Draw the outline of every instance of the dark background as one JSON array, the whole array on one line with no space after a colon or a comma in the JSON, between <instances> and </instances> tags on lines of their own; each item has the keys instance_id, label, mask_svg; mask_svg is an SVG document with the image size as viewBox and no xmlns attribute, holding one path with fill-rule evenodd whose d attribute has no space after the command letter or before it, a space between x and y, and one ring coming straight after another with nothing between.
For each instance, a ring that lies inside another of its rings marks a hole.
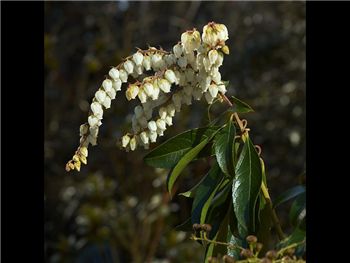
<instances>
[{"instance_id":1,"label":"dark background","mask_svg":"<svg viewBox=\"0 0 350 263\"><path fill-rule=\"evenodd\" d=\"M141 161L146 152L142 150L127 154L117 148L115 142L128 128L125 118L131 113L132 105L127 105L125 99L120 96L106 114L99 138L99 146L90 148L88 166L83 166L81 173L66 173L63 168L76 149L79 139L79 125L86 121L89 102L111 66L119 64L122 59L135 51L135 47L146 48L148 44L169 49L179 40L182 32L195 27L200 31L208 21L223 23L227 26L230 38L227 42L231 52L225 59L221 72L222 78L231 81L229 93L249 103L257 112L241 116L247 119L253 141L262 147L272 198L289 188L303 181L305 166L305 4L294 2L283 3L261 2L130 2L78 3L45 2L45 236L45 252L48 262L91 262L95 259L116 262L143 262L147 259L158 258L153 262L199 262L204 250L196 243L188 240L188 234L174 231L174 227L189 217L190 204L181 197L169 202L164 192L165 171L151 169ZM166 132L165 139L188 128L206 124L205 102L196 103L179 114L173 127ZM200 162L188 170L179 190L186 190L201 176L206 164ZM288 205L277 211L284 227L288 231Z\"/></svg>"}]
</instances>

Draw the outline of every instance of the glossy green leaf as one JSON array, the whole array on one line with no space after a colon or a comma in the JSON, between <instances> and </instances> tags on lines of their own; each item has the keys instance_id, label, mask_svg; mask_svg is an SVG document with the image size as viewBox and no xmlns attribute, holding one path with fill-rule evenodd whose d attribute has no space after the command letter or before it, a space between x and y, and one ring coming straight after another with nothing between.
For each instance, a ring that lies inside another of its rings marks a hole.
<instances>
[{"instance_id":1,"label":"glossy green leaf","mask_svg":"<svg viewBox=\"0 0 350 263\"><path fill-rule=\"evenodd\" d=\"M255 111L251 108L251 106L244 102L233 96L232 95L232 99L234 103L234 104L236 107L236 112L240 113L244 113L253 112Z\"/></svg>"},{"instance_id":2,"label":"glossy green leaf","mask_svg":"<svg viewBox=\"0 0 350 263\"><path fill-rule=\"evenodd\" d=\"M209 141L209 138L206 138L193 148L184 155L175 166L169 175L167 180L168 192L171 193L172 191L173 186L179 176L183 170L198 154L206 145Z\"/></svg>"},{"instance_id":3,"label":"glossy green leaf","mask_svg":"<svg viewBox=\"0 0 350 263\"><path fill-rule=\"evenodd\" d=\"M208 173L208 174L201 184L199 186L196 191L192 206L192 210L191 214L192 220L192 224L196 223L200 223L201 219L202 211L203 207L206 203L212 194L220 185L222 181L223 177L223 173L221 172L220 168L216 162L212 167Z\"/></svg>"},{"instance_id":4,"label":"glossy green leaf","mask_svg":"<svg viewBox=\"0 0 350 263\"><path fill-rule=\"evenodd\" d=\"M201 211L200 222L202 224L206 223L206 218L208 210L213 199L215 195L220 187L222 183L222 181L218 184L209 196L205 203L204 204Z\"/></svg>"},{"instance_id":5,"label":"glossy green leaf","mask_svg":"<svg viewBox=\"0 0 350 263\"><path fill-rule=\"evenodd\" d=\"M304 192L297 197L293 203L290 210L289 217L292 225L297 226L306 218L306 193Z\"/></svg>"},{"instance_id":6,"label":"glossy green leaf","mask_svg":"<svg viewBox=\"0 0 350 263\"><path fill-rule=\"evenodd\" d=\"M296 249L295 254L296 256L300 257L305 253L306 249L306 232L297 227L298 228L295 228L291 235L287 237L287 238L283 240L277 245L277 249L280 249L288 246L294 244L299 244L294 248Z\"/></svg>"},{"instance_id":7,"label":"glossy green leaf","mask_svg":"<svg viewBox=\"0 0 350 263\"><path fill-rule=\"evenodd\" d=\"M229 181L222 190L218 190L218 192L213 199L208 210L206 219L206 223L211 225L212 229L209 234L209 238L212 239L216 235L228 209L233 209L231 208L232 204L231 199L232 198L231 191L231 184ZM231 210L231 214L233 214L233 210Z\"/></svg>"},{"instance_id":8,"label":"glossy green leaf","mask_svg":"<svg viewBox=\"0 0 350 263\"><path fill-rule=\"evenodd\" d=\"M144 160L148 165L159 168L173 168L186 153L190 151L193 147L197 145L201 142L211 137L220 127L212 126L213 127L208 127L193 129L182 133L168 140L154 149L145 156Z\"/></svg>"},{"instance_id":9,"label":"glossy green leaf","mask_svg":"<svg viewBox=\"0 0 350 263\"><path fill-rule=\"evenodd\" d=\"M276 207L281 204L286 202L296 197L305 192L305 187L300 185L295 187L294 187L286 191L279 196L278 196L274 202L274 207Z\"/></svg>"},{"instance_id":10,"label":"glossy green leaf","mask_svg":"<svg viewBox=\"0 0 350 263\"><path fill-rule=\"evenodd\" d=\"M202 177L200 181L193 187L189 190L185 192L177 194L188 198L194 198L195 195L197 190L206 178L210 173L207 173L206 175Z\"/></svg>"},{"instance_id":11,"label":"glossy green leaf","mask_svg":"<svg viewBox=\"0 0 350 263\"><path fill-rule=\"evenodd\" d=\"M236 166L235 177L232 186L232 198L235 214L237 218L239 226L240 226L245 234L255 232L255 212L256 204L260 191L262 180L262 172L260 160L255 148L250 139L247 138Z\"/></svg>"},{"instance_id":12,"label":"glossy green leaf","mask_svg":"<svg viewBox=\"0 0 350 263\"><path fill-rule=\"evenodd\" d=\"M234 157L234 138L236 134L235 126L234 125L231 120L229 120L226 126L219 132L217 134L214 139L214 147L217 161L222 171L227 175L233 177L234 175L234 163L233 165Z\"/></svg>"},{"instance_id":13,"label":"glossy green leaf","mask_svg":"<svg viewBox=\"0 0 350 263\"><path fill-rule=\"evenodd\" d=\"M225 242L227 242L228 231L229 225L229 213L231 213L230 209L229 208L226 212L226 214L220 226L216 236L216 241ZM222 256L227 254L227 246L219 245L214 247L212 255L215 256Z\"/></svg>"}]
</instances>

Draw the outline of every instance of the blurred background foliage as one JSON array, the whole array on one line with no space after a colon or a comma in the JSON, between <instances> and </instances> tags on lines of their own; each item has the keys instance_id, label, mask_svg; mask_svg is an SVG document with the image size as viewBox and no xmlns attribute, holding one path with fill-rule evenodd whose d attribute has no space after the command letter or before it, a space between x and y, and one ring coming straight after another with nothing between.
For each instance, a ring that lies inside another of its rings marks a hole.
<instances>
[{"instance_id":1,"label":"blurred background foliage","mask_svg":"<svg viewBox=\"0 0 350 263\"><path fill-rule=\"evenodd\" d=\"M261 146L266 164L269 187L273 198L289 188L304 182L305 153L305 4L300 2L121 2L45 2L45 226L45 253L47 262L200 262L204 251L200 245L188 239L189 233L175 231L175 226L183 222L189 217L191 204L183 196L169 200L164 187L167 171L149 168L141 161L146 151L140 150L126 154L116 146L117 139L129 128L133 105L121 95L106 113L99 137L99 145L90 149L88 166L83 166L81 173L65 173L65 162L70 159L79 143L79 125L86 121L90 101L110 68L120 63L122 59L135 51L135 47L145 48L149 45L169 49L178 42L183 31L195 27L201 31L203 26L210 21L224 23L229 31L230 55L226 57L221 71L223 79L230 81L229 95L234 95L250 104L257 112L241 116L247 119L253 141ZM207 124L207 119L205 103L194 103L191 108L185 108L174 121L175 125L168 130L162 141L186 129ZM192 165L179 185L179 191L187 191L207 170L210 165L203 161ZM288 231L288 205L277 211L283 226ZM214 113L219 110L213 107Z\"/></svg>"}]
</instances>

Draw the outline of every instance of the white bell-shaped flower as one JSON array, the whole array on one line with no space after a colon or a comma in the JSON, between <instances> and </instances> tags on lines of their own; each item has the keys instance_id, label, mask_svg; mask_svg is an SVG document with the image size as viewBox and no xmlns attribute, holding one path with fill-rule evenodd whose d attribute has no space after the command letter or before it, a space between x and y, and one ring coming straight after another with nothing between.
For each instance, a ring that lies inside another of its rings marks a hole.
<instances>
[{"instance_id":1,"label":"white bell-shaped flower","mask_svg":"<svg viewBox=\"0 0 350 263\"><path fill-rule=\"evenodd\" d=\"M133 73L134 67L134 63L132 61L128 60L126 61L125 61L123 66L124 66L125 71L129 74Z\"/></svg>"},{"instance_id":2,"label":"white bell-shaped flower","mask_svg":"<svg viewBox=\"0 0 350 263\"><path fill-rule=\"evenodd\" d=\"M171 83L166 79L161 79L163 78L159 79L158 79L157 83L160 89L165 93L169 93L171 88Z\"/></svg>"},{"instance_id":3,"label":"white bell-shaped flower","mask_svg":"<svg viewBox=\"0 0 350 263\"><path fill-rule=\"evenodd\" d=\"M99 120L96 116L92 115L91 114L88 118L88 122L91 127L93 127L97 125L99 121Z\"/></svg>"},{"instance_id":4,"label":"white bell-shaped flower","mask_svg":"<svg viewBox=\"0 0 350 263\"><path fill-rule=\"evenodd\" d=\"M154 133L157 129L157 125L155 121L151 121L149 122L148 123L148 128L150 131L154 131Z\"/></svg>"},{"instance_id":5,"label":"white bell-shaped flower","mask_svg":"<svg viewBox=\"0 0 350 263\"><path fill-rule=\"evenodd\" d=\"M111 98L108 96L107 95L102 105L107 109L109 109L111 106Z\"/></svg>"},{"instance_id":6,"label":"white bell-shaped flower","mask_svg":"<svg viewBox=\"0 0 350 263\"><path fill-rule=\"evenodd\" d=\"M139 66L142 65L144 55L143 57L143 54L139 51L137 52L133 55L133 60L135 64L135 65Z\"/></svg>"},{"instance_id":7,"label":"white bell-shaped flower","mask_svg":"<svg viewBox=\"0 0 350 263\"><path fill-rule=\"evenodd\" d=\"M116 78L114 82L113 80L112 86L115 91L119 91L121 90L122 82L118 77L117 80Z\"/></svg>"},{"instance_id":8,"label":"white bell-shaped flower","mask_svg":"<svg viewBox=\"0 0 350 263\"><path fill-rule=\"evenodd\" d=\"M130 141L130 137L128 135L124 135L122 138L122 147L124 147L124 148L128 146L126 145L128 145Z\"/></svg>"},{"instance_id":9,"label":"white bell-shaped flower","mask_svg":"<svg viewBox=\"0 0 350 263\"><path fill-rule=\"evenodd\" d=\"M103 110L101 104L100 104L97 102L93 102L90 107L92 112L94 113L92 114L98 118L98 119L102 119L103 117Z\"/></svg>"},{"instance_id":10,"label":"white bell-shaped flower","mask_svg":"<svg viewBox=\"0 0 350 263\"><path fill-rule=\"evenodd\" d=\"M139 92L139 87L137 85L133 84L129 85L129 86L126 91L126 96L127 100L135 99Z\"/></svg>"},{"instance_id":11,"label":"white bell-shaped flower","mask_svg":"<svg viewBox=\"0 0 350 263\"><path fill-rule=\"evenodd\" d=\"M124 69L120 69L119 72L119 77L122 82L122 83L126 83L128 78L128 74Z\"/></svg>"},{"instance_id":12,"label":"white bell-shaped flower","mask_svg":"<svg viewBox=\"0 0 350 263\"><path fill-rule=\"evenodd\" d=\"M151 68L151 60L150 56L144 56L143 59L142 64L146 71L149 71Z\"/></svg>"},{"instance_id":13,"label":"white bell-shaped flower","mask_svg":"<svg viewBox=\"0 0 350 263\"><path fill-rule=\"evenodd\" d=\"M95 97L97 101L101 104L103 104L104 101L107 95L106 95L105 91L101 90L99 90L95 93Z\"/></svg>"},{"instance_id":14,"label":"white bell-shaped flower","mask_svg":"<svg viewBox=\"0 0 350 263\"><path fill-rule=\"evenodd\" d=\"M130 144L130 148L133 152L136 148L137 146L137 143L136 136L134 136L130 139L129 146Z\"/></svg>"},{"instance_id":15,"label":"white bell-shaped flower","mask_svg":"<svg viewBox=\"0 0 350 263\"><path fill-rule=\"evenodd\" d=\"M119 70L115 68L112 68L109 72L109 76L114 80L120 79L119 78Z\"/></svg>"}]
</instances>

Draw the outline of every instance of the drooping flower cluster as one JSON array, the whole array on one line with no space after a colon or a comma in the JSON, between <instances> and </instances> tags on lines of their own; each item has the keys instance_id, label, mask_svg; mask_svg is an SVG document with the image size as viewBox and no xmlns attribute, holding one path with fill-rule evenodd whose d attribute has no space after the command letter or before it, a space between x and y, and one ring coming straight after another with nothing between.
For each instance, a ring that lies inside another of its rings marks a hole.
<instances>
[{"instance_id":1,"label":"drooping flower cluster","mask_svg":"<svg viewBox=\"0 0 350 263\"><path fill-rule=\"evenodd\" d=\"M152 47L147 50L139 50L116 67L110 69L108 78L103 81L90 106L88 122L80 126L80 145L72 159L66 165L66 171L74 169L80 170L81 163L87 164L88 148L89 144L96 145L99 129L102 123L104 109L111 108L111 101L115 99L117 92L122 91L122 83L128 83L125 94L128 101L136 99L140 102L134 109L132 120L132 130L121 138L121 146L128 150L134 151L138 145L148 149L150 143L156 142L158 136L163 136L166 129L173 124L173 118L176 112L180 112L183 104L191 105L193 100L200 100L203 96L208 104L212 104L219 94L226 94L226 88L221 79L219 68L223 64L224 54L229 54L229 48L224 44L228 37L226 25L209 22L203 29L202 37L196 29L184 32L181 36L181 41L174 45L171 53ZM148 71L155 73L149 76L143 76ZM131 84L130 77L135 80Z\"/></svg>"}]
</instances>

